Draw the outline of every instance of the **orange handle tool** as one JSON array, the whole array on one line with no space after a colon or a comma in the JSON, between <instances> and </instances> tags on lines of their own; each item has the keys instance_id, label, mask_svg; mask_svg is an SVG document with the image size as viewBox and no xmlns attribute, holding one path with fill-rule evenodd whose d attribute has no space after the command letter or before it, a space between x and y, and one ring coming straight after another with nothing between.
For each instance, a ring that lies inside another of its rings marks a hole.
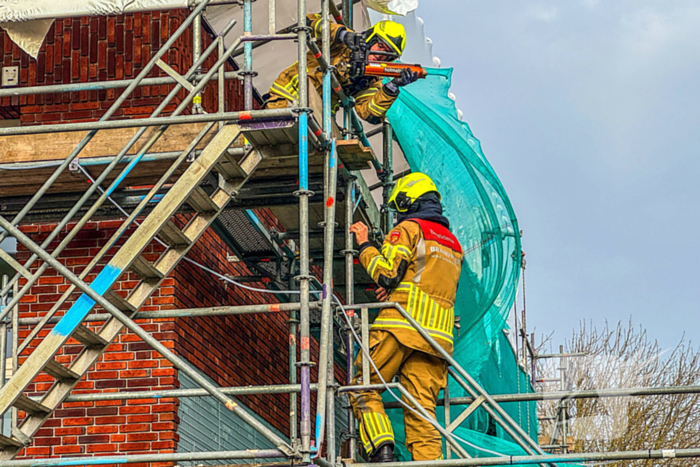
<instances>
[{"instance_id":1,"label":"orange handle tool","mask_svg":"<svg viewBox=\"0 0 700 467\"><path fill-rule=\"evenodd\" d=\"M399 77L404 69L409 69L414 72L418 73L419 78L425 78L428 74L426 69L416 64L383 63L379 62L370 62L365 66L365 70L364 74L370 76L395 77Z\"/></svg>"}]
</instances>

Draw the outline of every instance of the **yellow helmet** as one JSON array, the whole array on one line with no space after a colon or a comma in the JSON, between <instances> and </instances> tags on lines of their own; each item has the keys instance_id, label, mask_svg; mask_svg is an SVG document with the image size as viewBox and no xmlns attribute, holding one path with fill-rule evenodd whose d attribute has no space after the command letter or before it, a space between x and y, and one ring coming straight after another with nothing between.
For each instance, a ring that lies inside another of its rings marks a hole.
<instances>
[{"instance_id":1,"label":"yellow helmet","mask_svg":"<svg viewBox=\"0 0 700 467\"><path fill-rule=\"evenodd\" d=\"M440 195L432 179L423 173L417 172L406 175L397 181L388 201L389 207L400 212L406 212L413 202L426 193L435 192L440 200Z\"/></svg>"},{"instance_id":2,"label":"yellow helmet","mask_svg":"<svg viewBox=\"0 0 700 467\"><path fill-rule=\"evenodd\" d=\"M366 38L366 42L369 47L380 41L388 46L396 54L396 58L399 58L403 53L406 43L406 34L404 26L402 24L391 21L382 21L377 23L365 32Z\"/></svg>"}]
</instances>

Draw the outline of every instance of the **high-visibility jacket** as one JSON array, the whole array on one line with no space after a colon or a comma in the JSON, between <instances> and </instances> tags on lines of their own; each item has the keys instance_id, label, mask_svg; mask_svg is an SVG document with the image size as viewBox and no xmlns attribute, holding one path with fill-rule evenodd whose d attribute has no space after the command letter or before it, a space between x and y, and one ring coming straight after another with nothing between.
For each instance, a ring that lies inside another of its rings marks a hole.
<instances>
[{"instance_id":1,"label":"high-visibility jacket","mask_svg":"<svg viewBox=\"0 0 700 467\"><path fill-rule=\"evenodd\" d=\"M451 355L453 348L454 304L463 258L461 245L448 228L439 223L420 219L409 219L398 224L386 237L379 252L375 247L363 245L361 249L360 261L375 282L390 293L390 301L399 302L424 329ZM440 357L439 353L431 347L428 343L398 311L392 308L386 308L381 311L371 328L389 331L405 346Z\"/></svg>"},{"instance_id":2,"label":"high-visibility jacket","mask_svg":"<svg viewBox=\"0 0 700 467\"><path fill-rule=\"evenodd\" d=\"M354 97L356 102L355 109L358 115L363 119L373 124L380 123L384 118L386 113L397 97L389 94L384 90L381 78L363 76L354 80L350 79L350 67L349 60L351 52L349 48L337 40L339 32L346 28L330 21L331 53L331 65L336 67L336 75L345 92ZM283 71L272 85L270 90L271 100L282 98L291 101L296 101L298 97L299 73L298 62L295 63ZM319 94L322 95L323 73L316 58L312 53L307 52L307 69L309 80L316 88ZM317 14L311 14L307 17L310 22L312 36L318 38L322 37L322 25L321 16ZM332 109L336 108L338 104L338 97L333 93L332 100Z\"/></svg>"}]
</instances>

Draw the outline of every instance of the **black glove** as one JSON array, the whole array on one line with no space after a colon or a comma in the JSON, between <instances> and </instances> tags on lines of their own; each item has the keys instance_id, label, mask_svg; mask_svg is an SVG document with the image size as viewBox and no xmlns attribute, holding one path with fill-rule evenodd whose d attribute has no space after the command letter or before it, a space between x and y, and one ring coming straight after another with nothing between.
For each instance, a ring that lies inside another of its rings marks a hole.
<instances>
[{"instance_id":1,"label":"black glove","mask_svg":"<svg viewBox=\"0 0 700 467\"><path fill-rule=\"evenodd\" d=\"M414 82L418 80L419 76L417 72L412 71L408 68L402 69L401 76L395 78L388 83L384 85L385 92L391 96L396 96L399 92L399 88L405 86Z\"/></svg>"},{"instance_id":2,"label":"black glove","mask_svg":"<svg viewBox=\"0 0 700 467\"><path fill-rule=\"evenodd\" d=\"M362 33L357 33L344 29L339 32L337 37L340 43L344 44L348 48L353 51L366 49L366 43Z\"/></svg>"}]
</instances>

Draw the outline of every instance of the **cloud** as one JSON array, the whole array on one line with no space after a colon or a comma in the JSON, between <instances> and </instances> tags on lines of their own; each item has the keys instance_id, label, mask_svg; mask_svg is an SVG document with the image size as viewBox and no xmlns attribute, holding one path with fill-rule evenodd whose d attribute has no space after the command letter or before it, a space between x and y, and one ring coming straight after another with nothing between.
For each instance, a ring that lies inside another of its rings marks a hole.
<instances>
[{"instance_id":1,"label":"cloud","mask_svg":"<svg viewBox=\"0 0 700 467\"><path fill-rule=\"evenodd\" d=\"M658 9L645 8L623 15L620 21L622 35L621 44L624 50L637 58L652 59L669 50L690 41L695 42L700 26L700 7L694 6L686 6L682 7Z\"/></svg>"},{"instance_id":2,"label":"cloud","mask_svg":"<svg viewBox=\"0 0 700 467\"><path fill-rule=\"evenodd\" d=\"M529 16L538 21L549 23L553 22L558 18L559 14L559 10L555 7L549 7L541 5L531 5L528 9Z\"/></svg>"},{"instance_id":3,"label":"cloud","mask_svg":"<svg viewBox=\"0 0 700 467\"><path fill-rule=\"evenodd\" d=\"M591 9L595 8L600 2L600 0L582 0L581 2L584 7Z\"/></svg>"}]
</instances>

